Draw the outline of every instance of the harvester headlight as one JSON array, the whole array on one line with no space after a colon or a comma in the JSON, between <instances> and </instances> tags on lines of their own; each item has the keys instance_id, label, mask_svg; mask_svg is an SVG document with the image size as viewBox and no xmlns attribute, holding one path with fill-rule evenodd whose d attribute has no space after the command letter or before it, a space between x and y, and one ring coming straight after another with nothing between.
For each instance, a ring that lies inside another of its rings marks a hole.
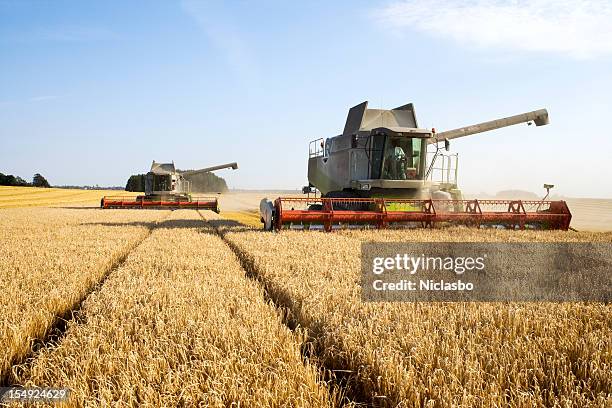
<instances>
[{"instance_id":1,"label":"harvester headlight","mask_svg":"<svg viewBox=\"0 0 612 408\"><path fill-rule=\"evenodd\" d=\"M361 184L360 186L361 190L370 190L371 187L370 184Z\"/></svg>"}]
</instances>

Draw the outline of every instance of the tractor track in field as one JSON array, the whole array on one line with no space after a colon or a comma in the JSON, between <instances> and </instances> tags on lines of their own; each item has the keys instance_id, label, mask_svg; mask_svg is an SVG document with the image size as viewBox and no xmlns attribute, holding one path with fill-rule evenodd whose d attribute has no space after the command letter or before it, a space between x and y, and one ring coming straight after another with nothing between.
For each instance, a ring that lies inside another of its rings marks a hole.
<instances>
[{"instance_id":1,"label":"tractor track in field","mask_svg":"<svg viewBox=\"0 0 612 408\"><path fill-rule=\"evenodd\" d=\"M99 281L89 288L83 296L77 301L65 312L54 316L53 322L43 337L32 340L31 346L29 352L24 356L13 361L11 367L13 368L0 379L0 387L5 387L12 386L16 380L14 371L20 372L23 370L22 366L26 366L32 363L41 349L55 347L61 343L67 332L71 324L77 324L83 322L82 310L87 299L93 294L99 291L107 279L125 263L130 254L140 246L145 240L151 236L152 232L171 216L171 212L153 223L149 226L141 238L129 246L121 256L107 268Z\"/></svg>"},{"instance_id":2,"label":"tractor track in field","mask_svg":"<svg viewBox=\"0 0 612 408\"><path fill-rule=\"evenodd\" d=\"M333 387L337 388L343 397L342 406L372 406L371 400L364 391L360 382L353 370L346 369L346 367L331 367L321 358L322 352L318 343L324 332L323 328L302 324L295 303L289 293L275 285L261 274L253 260L242 252L238 246L225 237L225 232L212 220L208 220L198 211L203 221L212 227L215 232L232 251L238 259L247 277L263 288L265 300L271 303L275 308L281 312L282 321L292 332L301 327L308 329L307 336L307 342L301 345L302 358L317 367L324 380Z\"/></svg>"}]
</instances>

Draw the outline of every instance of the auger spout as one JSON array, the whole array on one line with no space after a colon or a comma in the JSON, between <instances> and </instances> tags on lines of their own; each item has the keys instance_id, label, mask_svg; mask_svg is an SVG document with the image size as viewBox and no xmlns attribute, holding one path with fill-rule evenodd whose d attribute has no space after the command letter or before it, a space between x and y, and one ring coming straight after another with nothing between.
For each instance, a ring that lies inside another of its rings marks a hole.
<instances>
[{"instance_id":1,"label":"auger spout","mask_svg":"<svg viewBox=\"0 0 612 408\"><path fill-rule=\"evenodd\" d=\"M233 163L228 163L220 165L205 168L196 170L185 171L181 171L181 174L185 176L186 175L191 175L199 173L203 173L210 172L223 169L230 168L234 170L238 168L238 164L235 162L231 162Z\"/></svg>"},{"instance_id":2,"label":"auger spout","mask_svg":"<svg viewBox=\"0 0 612 408\"><path fill-rule=\"evenodd\" d=\"M506 127L518 124L525 123L534 122L536 126L540 126L549 124L549 119L547 109L541 109L512 116L476 124L455 129L437 133L436 137L439 141L444 139L449 140Z\"/></svg>"}]
</instances>

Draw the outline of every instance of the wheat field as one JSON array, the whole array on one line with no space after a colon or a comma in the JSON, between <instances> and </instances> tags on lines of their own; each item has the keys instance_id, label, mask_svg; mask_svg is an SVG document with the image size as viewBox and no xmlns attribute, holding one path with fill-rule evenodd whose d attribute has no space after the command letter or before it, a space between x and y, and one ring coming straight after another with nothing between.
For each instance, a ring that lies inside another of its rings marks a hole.
<instances>
[{"instance_id":1,"label":"wheat field","mask_svg":"<svg viewBox=\"0 0 612 408\"><path fill-rule=\"evenodd\" d=\"M167 215L168 211L127 213L47 208L35 209L19 209L1 210L0 217L0 282L0 328L0 379L5 378L11 365L26 355L35 340L44 337L58 319L64 318L113 266L147 235L149 225Z\"/></svg>"},{"instance_id":2,"label":"wheat field","mask_svg":"<svg viewBox=\"0 0 612 408\"><path fill-rule=\"evenodd\" d=\"M72 392L67 406L280 406L483 407L534 407L612 406L612 306L596 303L363 303L360 297L360 246L363 241L437 242L442 241L535 241L612 242L612 233L477 230L464 228L406 231L348 230L331 233L294 231L272 233L259 231L255 212L234 211L220 216L208 211L126 210L39 207L0 209L0 277L5 284L0 289L0 357L3 385L68 387Z\"/></svg>"},{"instance_id":3,"label":"wheat field","mask_svg":"<svg viewBox=\"0 0 612 408\"><path fill-rule=\"evenodd\" d=\"M135 196L140 193L134 193L115 190L93 190L50 188L22 187L0 186L0 209L5 208L37 207L58 206L72 205L79 206L87 205L99 207L101 198L106 195L110 196L115 195Z\"/></svg>"},{"instance_id":4,"label":"wheat field","mask_svg":"<svg viewBox=\"0 0 612 408\"><path fill-rule=\"evenodd\" d=\"M273 307L266 303L261 289L244 276L237 258L195 211L174 211L171 217L159 225L152 233L105 282L101 290L88 298L82 312L81 323L71 325L60 345L42 350L32 364L20 370L17 380L24 385L48 386L61 384L72 389L71 406L106 406L118 401L127 406L227 406L231 404L242 406L332 406L332 396L318 378L317 371L300 357L301 333L291 333Z\"/></svg>"},{"instance_id":5,"label":"wheat field","mask_svg":"<svg viewBox=\"0 0 612 408\"><path fill-rule=\"evenodd\" d=\"M350 392L359 402L381 406L439 407L456 406L506 406L517 407L540 406L609 406L612 402L612 309L611 305L566 303L557 304L521 303L395 303L367 304L360 301L360 241L501 241L595 241L612 242L612 234L548 232L487 231L468 229L401 231L346 231L329 234L317 232L286 231L279 234L245 230L223 220L211 220L237 249L280 304L288 308L302 326L308 329L321 365L343 371L351 388Z\"/></svg>"}]
</instances>

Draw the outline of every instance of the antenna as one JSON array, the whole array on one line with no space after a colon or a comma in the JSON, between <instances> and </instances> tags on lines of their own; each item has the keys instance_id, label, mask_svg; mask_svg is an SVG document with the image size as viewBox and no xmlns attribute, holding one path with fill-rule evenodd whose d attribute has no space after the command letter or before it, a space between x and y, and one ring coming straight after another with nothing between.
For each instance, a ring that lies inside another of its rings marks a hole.
<instances>
[{"instance_id":1,"label":"antenna","mask_svg":"<svg viewBox=\"0 0 612 408\"><path fill-rule=\"evenodd\" d=\"M543 188L546 189L547 192L545 196L542 200L542 201L546 200L547 197L548 199L549 194L551 189L554 188L554 185L550 184L544 184Z\"/></svg>"}]
</instances>

